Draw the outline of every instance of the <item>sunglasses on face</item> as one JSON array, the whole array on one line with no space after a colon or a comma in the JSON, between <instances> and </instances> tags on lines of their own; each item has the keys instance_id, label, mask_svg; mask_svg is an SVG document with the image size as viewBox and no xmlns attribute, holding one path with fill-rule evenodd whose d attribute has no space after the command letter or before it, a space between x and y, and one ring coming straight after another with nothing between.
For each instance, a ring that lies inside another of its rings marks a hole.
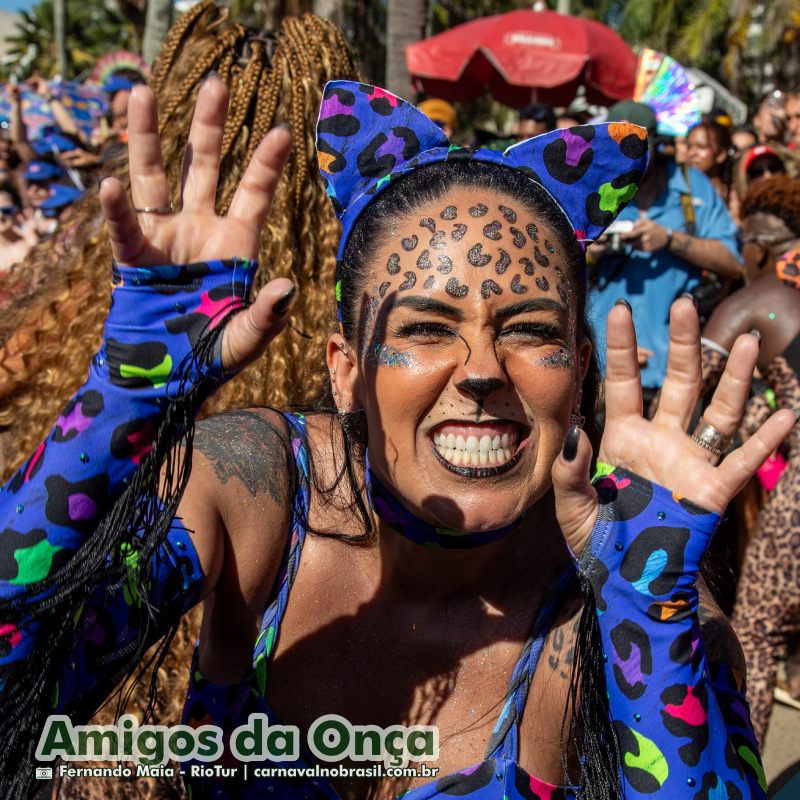
<instances>
[{"instance_id":1,"label":"sunglasses on face","mask_svg":"<svg viewBox=\"0 0 800 800\"><path fill-rule=\"evenodd\" d=\"M753 180L762 177L767 174L772 175L776 175L785 174L785 167L781 161L776 159L760 164L756 164L747 169L747 178Z\"/></svg>"},{"instance_id":2,"label":"sunglasses on face","mask_svg":"<svg viewBox=\"0 0 800 800\"><path fill-rule=\"evenodd\" d=\"M19 209L15 206L5 206L0 208L0 217L13 216Z\"/></svg>"},{"instance_id":3,"label":"sunglasses on face","mask_svg":"<svg viewBox=\"0 0 800 800\"><path fill-rule=\"evenodd\" d=\"M741 237L741 245L760 243L771 246L784 242L793 241L794 237L786 237L780 238L775 234L752 234L752 235Z\"/></svg>"}]
</instances>

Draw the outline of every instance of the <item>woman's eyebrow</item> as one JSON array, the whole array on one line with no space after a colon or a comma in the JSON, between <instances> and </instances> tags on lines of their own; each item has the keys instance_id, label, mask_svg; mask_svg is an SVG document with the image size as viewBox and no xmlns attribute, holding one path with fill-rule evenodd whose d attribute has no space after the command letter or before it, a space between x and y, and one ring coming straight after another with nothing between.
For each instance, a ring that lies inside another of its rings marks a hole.
<instances>
[{"instance_id":1,"label":"woman's eyebrow","mask_svg":"<svg viewBox=\"0 0 800 800\"><path fill-rule=\"evenodd\" d=\"M546 298L536 298L528 300L521 301L498 309L495 313L495 319L504 319L519 314L545 310L565 313L566 309L561 303L555 300Z\"/></svg>"},{"instance_id":2,"label":"woman's eyebrow","mask_svg":"<svg viewBox=\"0 0 800 800\"><path fill-rule=\"evenodd\" d=\"M459 321L463 320L463 313L457 308L451 305L435 299L423 296L405 296L395 300L392 308L403 307L407 307L419 311L435 313L449 317Z\"/></svg>"}]
</instances>

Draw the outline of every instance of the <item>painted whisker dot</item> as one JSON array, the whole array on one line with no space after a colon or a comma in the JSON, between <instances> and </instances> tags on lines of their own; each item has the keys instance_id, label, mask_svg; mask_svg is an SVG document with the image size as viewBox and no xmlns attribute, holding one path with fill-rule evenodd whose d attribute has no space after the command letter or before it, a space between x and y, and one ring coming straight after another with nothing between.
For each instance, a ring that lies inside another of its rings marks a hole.
<instances>
[{"instance_id":1,"label":"painted whisker dot","mask_svg":"<svg viewBox=\"0 0 800 800\"><path fill-rule=\"evenodd\" d=\"M392 253L389 258L387 262L386 268L388 273L392 275L397 275L400 271L400 257L398 253Z\"/></svg>"},{"instance_id":2,"label":"painted whisker dot","mask_svg":"<svg viewBox=\"0 0 800 800\"><path fill-rule=\"evenodd\" d=\"M516 294L524 294L528 292L528 287L522 284L521 283L521 276L517 273L512 279L510 287L512 292Z\"/></svg>"},{"instance_id":3,"label":"painted whisker dot","mask_svg":"<svg viewBox=\"0 0 800 800\"><path fill-rule=\"evenodd\" d=\"M523 233L518 229L512 226L510 228L510 232L512 236L512 242L514 246L520 249L524 248L527 242L527 240Z\"/></svg>"},{"instance_id":4,"label":"painted whisker dot","mask_svg":"<svg viewBox=\"0 0 800 800\"><path fill-rule=\"evenodd\" d=\"M550 286L548 281L546 277L542 276L538 276L535 280L537 286L540 290L545 291L549 291Z\"/></svg>"},{"instance_id":5,"label":"painted whisker dot","mask_svg":"<svg viewBox=\"0 0 800 800\"><path fill-rule=\"evenodd\" d=\"M488 213L488 208L484 203L479 203L469 208L469 215L476 218L484 216Z\"/></svg>"},{"instance_id":6,"label":"painted whisker dot","mask_svg":"<svg viewBox=\"0 0 800 800\"><path fill-rule=\"evenodd\" d=\"M503 275L511 264L511 258L507 251L502 248L498 248L500 256L495 264L495 270L498 275Z\"/></svg>"},{"instance_id":7,"label":"painted whisker dot","mask_svg":"<svg viewBox=\"0 0 800 800\"><path fill-rule=\"evenodd\" d=\"M432 263L430 259L430 252L428 249L424 249L419 256L417 260L416 265L418 269L427 269L432 267Z\"/></svg>"},{"instance_id":8,"label":"painted whisker dot","mask_svg":"<svg viewBox=\"0 0 800 800\"><path fill-rule=\"evenodd\" d=\"M391 285L389 281L380 283L379 292L379 297L384 298L388 289Z\"/></svg>"},{"instance_id":9,"label":"painted whisker dot","mask_svg":"<svg viewBox=\"0 0 800 800\"><path fill-rule=\"evenodd\" d=\"M467 256L467 260L472 266L479 267L485 267L491 260L491 256L482 252L482 244L479 243L472 246L469 250Z\"/></svg>"},{"instance_id":10,"label":"painted whisker dot","mask_svg":"<svg viewBox=\"0 0 800 800\"><path fill-rule=\"evenodd\" d=\"M482 282L480 291L481 295L484 299L489 299L492 294L498 295L502 294L502 289L493 279L487 279Z\"/></svg>"},{"instance_id":11,"label":"painted whisker dot","mask_svg":"<svg viewBox=\"0 0 800 800\"><path fill-rule=\"evenodd\" d=\"M529 236L534 242L538 242L538 227L534 223L530 223L526 225L526 230Z\"/></svg>"},{"instance_id":12,"label":"painted whisker dot","mask_svg":"<svg viewBox=\"0 0 800 800\"><path fill-rule=\"evenodd\" d=\"M450 205L441 211L439 215L441 219L450 221L457 218L457 209L454 205Z\"/></svg>"},{"instance_id":13,"label":"painted whisker dot","mask_svg":"<svg viewBox=\"0 0 800 800\"><path fill-rule=\"evenodd\" d=\"M461 223L457 223L454 225L454 229L451 233L451 239L454 241L459 241L463 238L466 233L468 229L466 224Z\"/></svg>"},{"instance_id":14,"label":"painted whisker dot","mask_svg":"<svg viewBox=\"0 0 800 800\"><path fill-rule=\"evenodd\" d=\"M428 217L421 219L419 223L420 227L426 228L432 232L435 232L436 228L436 224L433 218Z\"/></svg>"},{"instance_id":15,"label":"painted whisker dot","mask_svg":"<svg viewBox=\"0 0 800 800\"><path fill-rule=\"evenodd\" d=\"M541 251L537 245L535 245L534 252L534 256L536 261L540 266L544 267L548 267L550 263L548 258Z\"/></svg>"},{"instance_id":16,"label":"painted whisker dot","mask_svg":"<svg viewBox=\"0 0 800 800\"><path fill-rule=\"evenodd\" d=\"M524 257L519 258L519 263L523 265L525 274L529 276L534 275L535 271L535 267L533 263L530 258Z\"/></svg>"},{"instance_id":17,"label":"painted whisker dot","mask_svg":"<svg viewBox=\"0 0 800 800\"><path fill-rule=\"evenodd\" d=\"M429 290L435 287L435 282L436 284L435 278L432 274L426 278L423 284L423 288Z\"/></svg>"},{"instance_id":18,"label":"painted whisker dot","mask_svg":"<svg viewBox=\"0 0 800 800\"><path fill-rule=\"evenodd\" d=\"M503 205L499 205L498 209L501 213L506 221L511 224L516 223L517 219L517 215L515 211L508 207Z\"/></svg>"},{"instance_id":19,"label":"painted whisker dot","mask_svg":"<svg viewBox=\"0 0 800 800\"><path fill-rule=\"evenodd\" d=\"M545 248L547 252L551 254L555 253L555 248L549 240L545 240L544 243Z\"/></svg>"},{"instance_id":20,"label":"painted whisker dot","mask_svg":"<svg viewBox=\"0 0 800 800\"><path fill-rule=\"evenodd\" d=\"M411 235L410 237L406 237L401 240L401 244L404 250L408 252L413 251L417 246L419 241L417 235Z\"/></svg>"},{"instance_id":21,"label":"painted whisker dot","mask_svg":"<svg viewBox=\"0 0 800 800\"><path fill-rule=\"evenodd\" d=\"M429 246L434 249L442 249L446 247L446 232L442 230L434 232L429 242Z\"/></svg>"},{"instance_id":22,"label":"painted whisker dot","mask_svg":"<svg viewBox=\"0 0 800 800\"><path fill-rule=\"evenodd\" d=\"M469 290L467 285L460 284L457 278L454 277L449 279L445 287L446 293L451 297L459 299L465 297L468 293Z\"/></svg>"},{"instance_id":23,"label":"painted whisker dot","mask_svg":"<svg viewBox=\"0 0 800 800\"><path fill-rule=\"evenodd\" d=\"M411 271L406 271L404 274L405 280L399 285L398 290L401 291L407 290L412 288L416 285L417 278L415 273Z\"/></svg>"},{"instance_id":24,"label":"painted whisker dot","mask_svg":"<svg viewBox=\"0 0 800 800\"><path fill-rule=\"evenodd\" d=\"M438 255L437 257L440 263L437 267L437 271L443 274L447 274L451 272L453 268L453 264L451 259L445 255Z\"/></svg>"},{"instance_id":25,"label":"painted whisker dot","mask_svg":"<svg viewBox=\"0 0 800 800\"><path fill-rule=\"evenodd\" d=\"M495 220L483 227L483 235L488 238L494 241L500 240L502 237L500 220Z\"/></svg>"}]
</instances>

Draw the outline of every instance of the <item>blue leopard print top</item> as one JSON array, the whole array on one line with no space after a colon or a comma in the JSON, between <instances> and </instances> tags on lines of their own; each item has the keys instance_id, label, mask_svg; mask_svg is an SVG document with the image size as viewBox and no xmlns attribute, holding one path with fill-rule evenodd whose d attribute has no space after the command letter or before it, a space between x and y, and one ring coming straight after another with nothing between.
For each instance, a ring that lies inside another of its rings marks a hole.
<instances>
[{"instance_id":1,"label":"blue leopard print top","mask_svg":"<svg viewBox=\"0 0 800 800\"><path fill-rule=\"evenodd\" d=\"M9 699L16 679L45 660L52 665L50 708L84 723L120 676L118 663L110 657L142 637L149 643L197 601L202 575L191 537L176 518L155 556L150 597L156 607L143 634L132 584L99 588L64 625L74 628L70 647L59 653L43 652L43 627L25 611L42 579L55 575L92 541L92 532L117 499L151 447L170 399L200 379L223 380L217 357L200 367L190 359L199 332L216 323L222 309L241 306L252 280L253 264L236 261L139 270L120 267L102 349L93 361L89 380L69 403L46 440L3 488L0 498L0 732L6 737L20 715ZM610 708L622 750L623 780L627 798L661 797L724 800L765 797L765 784L740 675L707 662L699 624L696 582L699 565L720 518L627 471L611 468L596 483L601 510L588 546L576 564L593 591L603 643ZM544 611L515 669L515 677L487 755L478 765L410 791L405 800L454 796L485 800L568 797L570 793L527 776L516 764L516 726L524 705L527 686L558 601ZM195 670L185 716L193 724L220 717L208 707L220 706L229 719L263 703L266 669L306 533L294 522L281 584L255 648L253 672L244 683L226 690L207 684ZM302 781L279 786L280 797L336 798L329 784ZM249 796L249 787L201 783L192 786L192 798ZM302 419L291 419L299 474L308 477ZM307 482L302 480L295 505L307 502ZM4 776L17 767L4 760ZM39 729L23 733L38 741Z\"/></svg>"}]
</instances>

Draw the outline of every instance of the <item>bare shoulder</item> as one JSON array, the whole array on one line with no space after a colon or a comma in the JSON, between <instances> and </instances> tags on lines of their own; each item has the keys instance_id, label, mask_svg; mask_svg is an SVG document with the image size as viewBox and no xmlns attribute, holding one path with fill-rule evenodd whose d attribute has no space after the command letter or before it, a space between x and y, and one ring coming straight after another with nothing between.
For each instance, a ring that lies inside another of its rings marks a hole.
<instances>
[{"instance_id":1,"label":"bare shoulder","mask_svg":"<svg viewBox=\"0 0 800 800\"><path fill-rule=\"evenodd\" d=\"M730 622L717 604L703 578L699 576L697 585L699 597L699 604L698 613L706 654L708 661L728 666L744 680L746 673L746 667L742 648Z\"/></svg>"},{"instance_id":2,"label":"bare shoulder","mask_svg":"<svg viewBox=\"0 0 800 800\"><path fill-rule=\"evenodd\" d=\"M290 442L287 422L281 414L270 409L252 408L225 412L199 422L196 429L195 449L210 468L221 492L239 496L244 493L255 500L261 498L282 505L287 499L288 480L292 466Z\"/></svg>"},{"instance_id":3,"label":"bare shoulder","mask_svg":"<svg viewBox=\"0 0 800 800\"><path fill-rule=\"evenodd\" d=\"M748 331L754 325L753 310L754 312L753 297L749 290L745 288L733 293L723 300L715 309L703 330L703 336L723 347L730 350L737 336Z\"/></svg>"}]
</instances>

